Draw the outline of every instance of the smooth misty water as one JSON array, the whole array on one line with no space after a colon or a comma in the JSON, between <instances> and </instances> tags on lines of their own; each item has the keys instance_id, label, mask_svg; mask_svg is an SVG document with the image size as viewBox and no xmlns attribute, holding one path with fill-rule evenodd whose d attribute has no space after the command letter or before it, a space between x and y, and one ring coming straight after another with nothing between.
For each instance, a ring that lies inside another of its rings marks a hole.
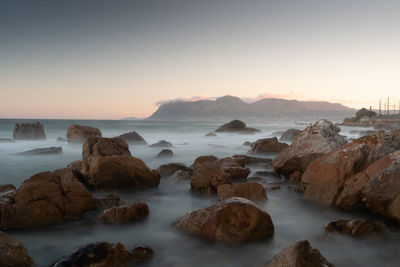
<instances>
[{"instance_id":1,"label":"smooth misty water","mask_svg":"<svg viewBox=\"0 0 400 267\"><path fill-rule=\"evenodd\" d=\"M337 234L325 236L323 227L330 220L344 217L371 216L367 214L346 213L329 207L324 207L302 200L301 195L288 190L286 185L281 186L281 190L268 192L268 201L258 205L270 214L275 226L275 236L264 241L240 245L234 245L212 242L182 232L172 227L170 223L190 210L199 209L217 202L216 197L202 197L194 196L189 192L190 182L176 184L162 178L158 188L135 192L111 192L117 194L127 203L141 200L146 201L150 209L150 216L146 221L124 225L93 225L84 220L32 231L6 231L26 246L37 266L47 266L52 262L69 253L75 248L85 243L97 241L122 242L130 249L136 244L143 244L151 246L155 252L154 258L145 266L262 266L275 254L297 240L307 239L331 262L337 266L399 266L398 252L400 251L400 231L390 228L386 239L370 240L353 238ZM55 141L58 136L65 137L68 126L73 123L97 127L102 130L103 136L110 137L134 130L141 134L149 144L164 139L173 143L174 158L161 160L154 157L162 149L143 146L130 146L133 155L142 159L153 169L167 162L181 162L190 165L197 156L213 154L220 157L246 153L248 148L241 146L243 142L273 136L274 132L292 128L305 128L290 121L271 121L267 123L249 124L264 131L255 135L220 134L216 137L204 137L203 135L217 128L219 123L166 123L142 121L95 121L39 120L44 123L48 138L44 141L20 141L13 143L0 143L0 184L12 183L16 186L35 173L65 167L68 163L81 158L81 146ZM59 155L37 156L21 156L16 154L36 147L63 146L63 153ZM17 120L0 120L0 138L11 137L13 128ZM358 137L349 133L354 128L343 128L342 133L350 137ZM252 171L261 170L260 166L253 166ZM97 197L106 193L95 193Z\"/></svg>"}]
</instances>

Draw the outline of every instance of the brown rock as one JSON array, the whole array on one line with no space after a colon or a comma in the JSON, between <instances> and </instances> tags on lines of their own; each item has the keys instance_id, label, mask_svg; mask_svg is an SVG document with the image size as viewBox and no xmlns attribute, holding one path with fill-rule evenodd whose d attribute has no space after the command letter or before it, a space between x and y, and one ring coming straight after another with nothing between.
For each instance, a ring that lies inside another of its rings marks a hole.
<instances>
[{"instance_id":1,"label":"brown rock","mask_svg":"<svg viewBox=\"0 0 400 267\"><path fill-rule=\"evenodd\" d=\"M187 172L182 170L178 170L168 178L168 180L176 182L176 183L185 181L189 181L191 179L191 175Z\"/></svg>"},{"instance_id":2,"label":"brown rock","mask_svg":"<svg viewBox=\"0 0 400 267\"><path fill-rule=\"evenodd\" d=\"M276 137L271 138L261 139L260 139L253 143L249 151L250 154L259 154L274 153L278 153L289 146L288 144L284 143L280 143Z\"/></svg>"},{"instance_id":3,"label":"brown rock","mask_svg":"<svg viewBox=\"0 0 400 267\"><path fill-rule=\"evenodd\" d=\"M188 167L186 167L186 165L182 163L169 163L167 164L161 165L158 169L159 173L160 171L161 176L169 176L175 173L176 171L181 170L191 174L193 173L193 169Z\"/></svg>"},{"instance_id":4,"label":"brown rock","mask_svg":"<svg viewBox=\"0 0 400 267\"><path fill-rule=\"evenodd\" d=\"M292 141L297 135L298 134L302 131L298 129L289 129L282 133L282 134L279 140L286 141Z\"/></svg>"},{"instance_id":5,"label":"brown rock","mask_svg":"<svg viewBox=\"0 0 400 267\"><path fill-rule=\"evenodd\" d=\"M110 194L105 197L100 199L96 199L96 201L97 209L102 210L106 210L110 208L125 205L125 203L116 195Z\"/></svg>"},{"instance_id":6,"label":"brown rock","mask_svg":"<svg viewBox=\"0 0 400 267\"><path fill-rule=\"evenodd\" d=\"M301 240L303 241L298 241L282 251L271 259L271 261L265 267L333 267L333 265L326 260L321 254L318 250L312 247L307 240Z\"/></svg>"},{"instance_id":7,"label":"brown rock","mask_svg":"<svg viewBox=\"0 0 400 267\"><path fill-rule=\"evenodd\" d=\"M261 132L260 130L253 128L251 128L247 127L245 123L239 120L233 120L219 127L215 132L234 132L246 134L251 134L257 132Z\"/></svg>"},{"instance_id":8,"label":"brown rock","mask_svg":"<svg viewBox=\"0 0 400 267\"><path fill-rule=\"evenodd\" d=\"M102 136L101 132L99 129L92 127L73 124L73 125L69 126L66 137L67 137L68 142L77 143L81 143L85 142L87 138L91 137L96 138L101 138Z\"/></svg>"},{"instance_id":9,"label":"brown rock","mask_svg":"<svg viewBox=\"0 0 400 267\"><path fill-rule=\"evenodd\" d=\"M148 143L143 139L144 138L137 133L138 132L133 131L131 132L125 133L117 137L118 138L124 139L127 143L132 144L140 144L145 145Z\"/></svg>"},{"instance_id":10,"label":"brown rock","mask_svg":"<svg viewBox=\"0 0 400 267\"><path fill-rule=\"evenodd\" d=\"M234 197L227 199L217 204L195 211L189 212L182 217L176 220L173 225L187 232L211 239L215 240L231 242L241 242L264 239L273 235L274 231L274 227L271 219L269 215L255 204L247 199Z\"/></svg>"},{"instance_id":11,"label":"brown rock","mask_svg":"<svg viewBox=\"0 0 400 267\"><path fill-rule=\"evenodd\" d=\"M245 164L271 164L272 160L273 159L268 158L256 157L245 155L235 155L231 158L236 159L241 158L243 159Z\"/></svg>"},{"instance_id":12,"label":"brown rock","mask_svg":"<svg viewBox=\"0 0 400 267\"><path fill-rule=\"evenodd\" d=\"M46 139L46 135L44 129L44 125L39 122L35 122L37 123L25 123L19 124L17 123L14 128L13 134L13 138L17 140L42 140Z\"/></svg>"},{"instance_id":13,"label":"brown rock","mask_svg":"<svg viewBox=\"0 0 400 267\"><path fill-rule=\"evenodd\" d=\"M34 266L33 261L28 254L27 250L22 243L8 235L0 231L0 266L7 267L15 267L13 266L27 267Z\"/></svg>"},{"instance_id":14,"label":"brown rock","mask_svg":"<svg viewBox=\"0 0 400 267\"><path fill-rule=\"evenodd\" d=\"M196 158L192 165L193 169L196 165L201 164L207 161L216 161L218 158L214 156L210 155L206 155L208 156L200 156Z\"/></svg>"},{"instance_id":15,"label":"brown rock","mask_svg":"<svg viewBox=\"0 0 400 267\"><path fill-rule=\"evenodd\" d=\"M110 208L103 211L103 213L96 217L94 221L98 222L115 224L122 223L128 223L137 221L145 219L149 214L149 208L145 202L139 202L128 205L124 205Z\"/></svg>"},{"instance_id":16,"label":"brown rock","mask_svg":"<svg viewBox=\"0 0 400 267\"><path fill-rule=\"evenodd\" d=\"M113 244L106 242L97 242L81 246L75 250L69 255L64 257L51 265L54 267L70 266L89 267L115 267L126 266L133 263L151 258L154 252L150 247L142 246L137 246L132 250L128 252L122 243Z\"/></svg>"},{"instance_id":17,"label":"brown rock","mask_svg":"<svg viewBox=\"0 0 400 267\"><path fill-rule=\"evenodd\" d=\"M247 183L233 184L235 185L226 184L218 186L217 191L219 201L222 201L228 198L235 197L240 197L248 199L252 201L262 201L267 200L267 195L265 190L261 184L254 182L245 182Z\"/></svg>"},{"instance_id":18,"label":"brown rock","mask_svg":"<svg viewBox=\"0 0 400 267\"><path fill-rule=\"evenodd\" d=\"M194 172L191 182L191 191L204 194L216 194L218 185L227 184L231 184L231 176L225 172L225 170L218 165L215 161L207 161L202 164L195 165Z\"/></svg>"},{"instance_id":19,"label":"brown rock","mask_svg":"<svg viewBox=\"0 0 400 267\"><path fill-rule=\"evenodd\" d=\"M355 219L341 219L332 221L325 225L325 230L328 232L337 232L346 234L354 236L360 236L383 235L383 227L381 223L377 223L364 219L359 218Z\"/></svg>"},{"instance_id":20,"label":"brown rock","mask_svg":"<svg viewBox=\"0 0 400 267\"><path fill-rule=\"evenodd\" d=\"M302 181L301 180L303 173L299 171L296 171L292 173L289 176L289 182L293 183L298 184Z\"/></svg>"}]
</instances>

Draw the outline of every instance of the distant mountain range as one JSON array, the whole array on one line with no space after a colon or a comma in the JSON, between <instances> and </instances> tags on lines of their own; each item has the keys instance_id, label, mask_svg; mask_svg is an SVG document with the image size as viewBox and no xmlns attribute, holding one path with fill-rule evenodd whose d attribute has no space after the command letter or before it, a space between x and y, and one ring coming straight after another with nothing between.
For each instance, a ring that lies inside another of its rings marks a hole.
<instances>
[{"instance_id":1,"label":"distant mountain range","mask_svg":"<svg viewBox=\"0 0 400 267\"><path fill-rule=\"evenodd\" d=\"M328 118L343 118L347 116L352 116L356 110L337 103L323 102L305 101L289 100L274 98L267 98L251 103L246 103L237 97L231 96L225 96L212 100L203 100L191 102L181 101L168 102L160 105L157 111L147 119L156 120L186 121L189 120L206 120L217 121L231 119L250 119L259 120L277 118Z\"/></svg>"}]
</instances>

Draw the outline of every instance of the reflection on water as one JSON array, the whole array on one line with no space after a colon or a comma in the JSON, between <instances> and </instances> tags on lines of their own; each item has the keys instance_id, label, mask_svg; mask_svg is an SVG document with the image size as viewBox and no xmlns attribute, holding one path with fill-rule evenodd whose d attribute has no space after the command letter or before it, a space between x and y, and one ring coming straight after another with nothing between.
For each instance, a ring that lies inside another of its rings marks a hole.
<instances>
[{"instance_id":1,"label":"reflection on water","mask_svg":"<svg viewBox=\"0 0 400 267\"><path fill-rule=\"evenodd\" d=\"M141 200L146 201L150 209L150 215L146 221L124 225L107 225L93 224L85 220L33 231L19 231L7 232L24 244L37 266L46 266L84 243L98 241L121 242L131 249L137 243L151 246L155 252L154 258L145 266L262 266L274 255L295 241L306 238L331 262L337 266L399 266L398 251L400 251L400 233L394 229L389 229L388 238L383 240L371 240L359 239L333 234L325 236L323 227L330 220L343 217L368 216L372 215L349 213L307 202L301 199L301 195L290 191L283 185L280 190L268 192L268 201L258 205L270 214L275 226L275 233L273 238L258 242L241 245L232 245L212 242L182 232L172 227L170 223L188 211L201 208L218 202L216 197L198 197L189 193L189 182L175 184L163 179L158 188L137 192L116 192L127 203ZM253 141L259 138L271 137L272 133L292 127L302 127L289 122L283 122L248 126L262 129L263 133L248 136L244 135L220 134L216 137L203 137L204 134L216 128L218 124L186 124L178 123L172 124L148 122L88 121L79 123L101 128L104 136L114 136L132 130L139 132L149 144L164 139L174 144L173 150L176 156L171 159L154 159L160 149L143 146L131 146L132 154L144 160L150 167L155 168L166 162L183 162L189 166L197 156L211 154L221 157L247 152L247 148L240 145L245 141ZM56 136L65 136L66 129L73 121L43 121L49 138L45 141L31 142L0 143L0 184L11 183L17 186L36 172L64 167L70 162L81 158L81 147L55 142ZM61 145L64 151L61 155L43 156L20 156L15 153L39 147L45 147ZM9 137L15 121L0 121L0 137ZM253 173L261 167L251 167ZM350 129L343 129L347 135ZM97 197L105 193L96 193Z\"/></svg>"}]
</instances>

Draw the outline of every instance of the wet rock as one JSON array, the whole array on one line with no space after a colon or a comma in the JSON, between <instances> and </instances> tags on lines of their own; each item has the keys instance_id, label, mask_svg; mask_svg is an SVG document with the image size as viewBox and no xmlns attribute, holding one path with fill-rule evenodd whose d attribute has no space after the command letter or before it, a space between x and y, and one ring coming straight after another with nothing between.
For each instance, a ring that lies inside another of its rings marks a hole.
<instances>
[{"instance_id":1,"label":"wet rock","mask_svg":"<svg viewBox=\"0 0 400 267\"><path fill-rule=\"evenodd\" d=\"M325 226L325 230L328 232L337 232L354 236L359 236L363 237L367 236L382 235L383 233L383 223L377 223L364 219L358 218L356 219L341 219L329 222Z\"/></svg>"},{"instance_id":2,"label":"wet rock","mask_svg":"<svg viewBox=\"0 0 400 267\"><path fill-rule=\"evenodd\" d=\"M226 184L231 184L231 176L222 168L214 161L206 161L205 163L199 164L195 166L193 175L191 181L191 191L194 192L204 194L213 194L217 193L217 189L219 185Z\"/></svg>"},{"instance_id":3,"label":"wet rock","mask_svg":"<svg viewBox=\"0 0 400 267\"><path fill-rule=\"evenodd\" d=\"M125 133L117 137L123 139L128 143L131 144L139 144L146 145L147 143L142 136L139 135L136 131L132 131L132 132Z\"/></svg>"},{"instance_id":4,"label":"wet rock","mask_svg":"<svg viewBox=\"0 0 400 267\"><path fill-rule=\"evenodd\" d=\"M194 173L193 172L193 169L189 167L186 167L186 165L182 163L170 163L162 165L158 168L159 173L160 171L161 176L169 176L175 173L176 171L181 170L190 174Z\"/></svg>"},{"instance_id":5,"label":"wet rock","mask_svg":"<svg viewBox=\"0 0 400 267\"><path fill-rule=\"evenodd\" d=\"M251 149L249 151L250 154L259 154L274 153L278 153L289 146L288 144L284 143L280 143L276 137L271 138L261 139L260 139L255 142L251 145Z\"/></svg>"},{"instance_id":6,"label":"wet rock","mask_svg":"<svg viewBox=\"0 0 400 267\"><path fill-rule=\"evenodd\" d=\"M94 243L90 243L82 246L73 251L70 255L65 256L51 265L54 267L65 267L69 266L90 267L96 266L97 267L114 267L127 266L128 264L132 264L136 262L150 259L154 253L150 247L142 246L137 246L129 252L122 243L113 244L106 242L96 242Z\"/></svg>"},{"instance_id":7,"label":"wet rock","mask_svg":"<svg viewBox=\"0 0 400 267\"><path fill-rule=\"evenodd\" d=\"M253 128L251 128L247 127L245 123L239 120L233 120L219 127L215 132L233 132L245 134L252 134L257 132L261 132L260 130Z\"/></svg>"},{"instance_id":8,"label":"wet rock","mask_svg":"<svg viewBox=\"0 0 400 267\"><path fill-rule=\"evenodd\" d=\"M125 203L121 200L119 196L111 194L110 194L105 197L100 199L96 199L96 203L98 211L99 210L106 210L110 208L125 205Z\"/></svg>"},{"instance_id":9,"label":"wet rock","mask_svg":"<svg viewBox=\"0 0 400 267\"><path fill-rule=\"evenodd\" d=\"M232 158L234 159L243 158L246 165L249 164L271 164L272 160L273 159L267 158L257 157L245 155L234 155Z\"/></svg>"},{"instance_id":10,"label":"wet rock","mask_svg":"<svg viewBox=\"0 0 400 267\"><path fill-rule=\"evenodd\" d=\"M294 128L290 129L289 129L282 133L282 134L279 140L284 141L291 141L302 131L298 129L292 129Z\"/></svg>"},{"instance_id":11,"label":"wet rock","mask_svg":"<svg viewBox=\"0 0 400 267\"><path fill-rule=\"evenodd\" d=\"M59 142L66 142L67 140L65 138L61 137L57 137L56 141Z\"/></svg>"},{"instance_id":12,"label":"wet rock","mask_svg":"<svg viewBox=\"0 0 400 267\"><path fill-rule=\"evenodd\" d=\"M9 138L0 138L0 143L11 143L15 142L13 139Z\"/></svg>"},{"instance_id":13,"label":"wet rock","mask_svg":"<svg viewBox=\"0 0 400 267\"><path fill-rule=\"evenodd\" d=\"M168 158L174 156L174 152L173 154L172 150L168 149L164 149L158 153L156 157L159 158Z\"/></svg>"},{"instance_id":14,"label":"wet rock","mask_svg":"<svg viewBox=\"0 0 400 267\"><path fill-rule=\"evenodd\" d=\"M91 138L89 137L95 138L99 138L103 137L101 131L97 128L86 126L84 126L73 124L69 126L66 136L68 141L68 142L75 143L82 143L86 141L86 139Z\"/></svg>"},{"instance_id":15,"label":"wet rock","mask_svg":"<svg viewBox=\"0 0 400 267\"><path fill-rule=\"evenodd\" d=\"M248 199L252 201L262 201L267 200L267 195L265 190L262 185L256 182L245 182L247 183L233 184L235 185L226 184L218 186L217 190L218 200L221 201L233 197L240 197Z\"/></svg>"},{"instance_id":16,"label":"wet rock","mask_svg":"<svg viewBox=\"0 0 400 267\"><path fill-rule=\"evenodd\" d=\"M340 128L334 125L330 122L326 120L320 120L313 125L308 127L296 136L290 146L279 153L272 162L274 168L277 172L285 175L289 175L295 171L299 171L304 172L308 166L314 159L331 151L339 148L346 143L346 138L338 134L340 132Z\"/></svg>"},{"instance_id":17,"label":"wet rock","mask_svg":"<svg viewBox=\"0 0 400 267\"><path fill-rule=\"evenodd\" d=\"M301 241L297 241L287 248L283 250L278 254L272 258L270 262L265 267L333 267L333 265L326 260L321 254L318 250L312 247L306 239Z\"/></svg>"},{"instance_id":18,"label":"wet rock","mask_svg":"<svg viewBox=\"0 0 400 267\"><path fill-rule=\"evenodd\" d=\"M28 229L41 227L66 221L80 218L85 212L96 209L96 200L76 178L74 174L70 169L65 168L50 172L44 172L36 174L22 183L18 190L9 190L9 192L1 194L0 207L0 229Z\"/></svg>"},{"instance_id":19,"label":"wet rock","mask_svg":"<svg viewBox=\"0 0 400 267\"><path fill-rule=\"evenodd\" d=\"M250 146L253 144L251 142L247 141L246 141L241 145L244 146Z\"/></svg>"},{"instance_id":20,"label":"wet rock","mask_svg":"<svg viewBox=\"0 0 400 267\"><path fill-rule=\"evenodd\" d=\"M189 181L191 179L191 175L187 172L182 170L177 170L176 172L171 175L168 179L169 180L178 183L178 182Z\"/></svg>"},{"instance_id":21,"label":"wet rock","mask_svg":"<svg viewBox=\"0 0 400 267\"><path fill-rule=\"evenodd\" d=\"M162 140L158 141L158 142L151 145L148 147L172 147L172 144L171 143L164 140Z\"/></svg>"},{"instance_id":22,"label":"wet rock","mask_svg":"<svg viewBox=\"0 0 400 267\"><path fill-rule=\"evenodd\" d=\"M299 171L296 171L292 173L291 173L288 178L290 183L298 184L302 181L301 180L303 174Z\"/></svg>"},{"instance_id":23,"label":"wet rock","mask_svg":"<svg viewBox=\"0 0 400 267\"><path fill-rule=\"evenodd\" d=\"M206 134L205 133L205 137L213 137L217 136L214 132L210 132Z\"/></svg>"},{"instance_id":24,"label":"wet rock","mask_svg":"<svg viewBox=\"0 0 400 267\"><path fill-rule=\"evenodd\" d=\"M197 165L201 164L207 161L216 161L218 158L212 155L207 155L205 156L200 156L196 158L192 165L193 168Z\"/></svg>"},{"instance_id":25,"label":"wet rock","mask_svg":"<svg viewBox=\"0 0 400 267\"><path fill-rule=\"evenodd\" d=\"M61 154L62 152L62 147L50 147L46 148L39 148L26 151L18 153L18 155L38 155L55 154Z\"/></svg>"},{"instance_id":26,"label":"wet rock","mask_svg":"<svg viewBox=\"0 0 400 267\"><path fill-rule=\"evenodd\" d=\"M182 217L176 220L173 225L189 233L195 234L209 239L230 242L241 242L264 239L273 235L274 231L274 226L268 213L259 208L255 203L243 198L236 197L230 198L211 206L195 211L189 212Z\"/></svg>"},{"instance_id":27,"label":"wet rock","mask_svg":"<svg viewBox=\"0 0 400 267\"><path fill-rule=\"evenodd\" d=\"M46 135L44 129L44 125L39 122L35 122L37 123L23 123L21 124L17 123L14 128L13 133L13 138L17 140L42 140L46 139Z\"/></svg>"},{"instance_id":28,"label":"wet rock","mask_svg":"<svg viewBox=\"0 0 400 267\"><path fill-rule=\"evenodd\" d=\"M139 202L128 205L115 206L110 208L103 211L103 213L96 217L94 221L98 222L114 224L123 223L129 223L145 219L149 214L149 208L145 202Z\"/></svg>"},{"instance_id":29,"label":"wet rock","mask_svg":"<svg viewBox=\"0 0 400 267\"><path fill-rule=\"evenodd\" d=\"M25 267L29 267L34 266L33 261L28 254L27 250L22 243L8 235L0 231L0 266L7 267L12 267L16 266Z\"/></svg>"},{"instance_id":30,"label":"wet rock","mask_svg":"<svg viewBox=\"0 0 400 267\"><path fill-rule=\"evenodd\" d=\"M247 178L251 171L248 168L244 167L245 163L245 161L241 158L231 158L227 157L229 158L224 158L216 160L215 163L227 173L231 176L232 179L237 180L243 180Z\"/></svg>"},{"instance_id":31,"label":"wet rock","mask_svg":"<svg viewBox=\"0 0 400 267\"><path fill-rule=\"evenodd\" d=\"M68 164L67 167L68 168L73 171L75 175L80 176L81 176L82 161L78 160L77 160L75 161L74 161Z\"/></svg>"}]
</instances>

